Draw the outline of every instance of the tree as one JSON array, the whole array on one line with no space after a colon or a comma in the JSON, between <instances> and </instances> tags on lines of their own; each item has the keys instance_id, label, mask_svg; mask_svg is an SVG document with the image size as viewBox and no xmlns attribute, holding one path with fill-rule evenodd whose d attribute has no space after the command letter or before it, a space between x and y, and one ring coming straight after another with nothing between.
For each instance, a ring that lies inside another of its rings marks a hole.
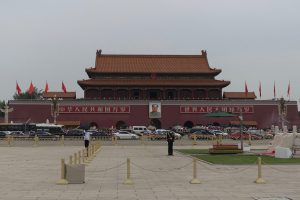
<instances>
[{"instance_id":1,"label":"tree","mask_svg":"<svg viewBox=\"0 0 300 200\"><path fill-rule=\"evenodd\" d=\"M4 101L0 101L0 108L2 108L3 109L5 105L5 101L3 100ZM4 113L0 111L0 117L4 117Z\"/></svg>"},{"instance_id":2,"label":"tree","mask_svg":"<svg viewBox=\"0 0 300 200\"><path fill-rule=\"evenodd\" d=\"M30 93L29 95L28 91L27 91L23 93L18 94L16 93L14 94L13 99L17 100L20 99L42 99L42 90L38 90L38 88L34 87L34 89L31 95Z\"/></svg>"}]
</instances>

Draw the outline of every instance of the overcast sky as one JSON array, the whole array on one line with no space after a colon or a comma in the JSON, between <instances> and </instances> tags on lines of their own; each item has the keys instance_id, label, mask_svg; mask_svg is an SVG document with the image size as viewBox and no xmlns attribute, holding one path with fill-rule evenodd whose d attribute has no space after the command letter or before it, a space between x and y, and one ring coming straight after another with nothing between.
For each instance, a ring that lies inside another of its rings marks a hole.
<instances>
[{"instance_id":1,"label":"overcast sky","mask_svg":"<svg viewBox=\"0 0 300 200\"><path fill-rule=\"evenodd\" d=\"M258 97L258 81L262 81L262 99L268 99L273 98L273 85L276 80L276 87L277 97L287 97L287 89L289 81L291 82L291 100L298 100L300 96L299 92L300 78L300 1L294 0L189 0L153 0L149 1L139 0L109 0L105 1L97 0L18 0L0 0L0 95L0 100L7 100L11 99L16 90L16 80L24 91L28 89L31 81L40 89L44 89L47 80L51 91L61 91L61 82L64 81L68 91L76 91L79 98L83 96L83 90L77 85L77 80L88 78L84 68L94 66L96 49L102 49L102 54L201 54L201 50L207 50L210 66L224 70L215 78L232 81L230 85L223 91L244 91L244 83L247 82L249 91L255 91Z\"/></svg>"}]
</instances>

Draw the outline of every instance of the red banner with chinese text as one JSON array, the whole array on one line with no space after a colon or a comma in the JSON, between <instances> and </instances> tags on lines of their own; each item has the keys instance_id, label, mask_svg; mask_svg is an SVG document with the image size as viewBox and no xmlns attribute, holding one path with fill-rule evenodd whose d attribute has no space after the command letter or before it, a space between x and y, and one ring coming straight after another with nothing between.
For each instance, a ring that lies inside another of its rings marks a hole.
<instances>
[{"instance_id":1,"label":"red banner with chinese text","mask_svg":"<svg viewBox=\"0 0 300 200\"><path fill-rule=\"evenodd\" d=\"M130 113L130 106L126 105L119 105L115 106L105 105L86 106L60 105L59 108L59 113L99 113Z\"/></svg>"},{"instance_id":2,"label":"red banner with chinese text","mask_svg":"<svg viewBox=\"0 0 300 200\"><path fill-rule=\"evenodd\" d=\"M187 106L180 106L180 113L208 113L218 111L220 111L232 113L254 113L254 107L252 106L197 106L189 105Z\"/></svg>"}]
</instances>

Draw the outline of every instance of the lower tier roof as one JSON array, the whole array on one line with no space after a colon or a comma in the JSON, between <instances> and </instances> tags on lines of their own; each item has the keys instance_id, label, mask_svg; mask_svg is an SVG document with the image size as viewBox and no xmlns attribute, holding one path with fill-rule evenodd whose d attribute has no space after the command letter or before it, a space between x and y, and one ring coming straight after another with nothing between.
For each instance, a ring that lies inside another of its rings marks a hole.
<instances>
[{"instance_id":1,"label":"lower tier roof","mask_svg":"<svg viewBox=\"0 0 300 200\"><path fill-rule=\"evenodd\" d=\"M228 86L230 83L230 81L216 80L171 80L151 79L147 80L133 79L90 79L88 80L79 80L78 83L82 88L93 86L97 87L106 86L119 86L117 87L124 86L147 86L145 87L154 86L162 86L164 87L169 86L174 87L174 86L178 87L182 86L197 87L220 87L222 88Z\"/></svg>"}]
</instances>

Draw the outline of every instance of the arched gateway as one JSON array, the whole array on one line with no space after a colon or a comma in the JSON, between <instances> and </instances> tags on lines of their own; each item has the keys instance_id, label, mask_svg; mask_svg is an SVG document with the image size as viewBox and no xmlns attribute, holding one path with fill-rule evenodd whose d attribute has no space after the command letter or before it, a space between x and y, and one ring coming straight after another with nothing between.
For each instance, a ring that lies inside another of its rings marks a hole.
<instances>
[{"instance_id":1,"label":"arched gateway","mask_svg":"<svg viewBox=\"0 0 300 200\"><path fill-rule=\"evenodd\" d=\"M191 128L195 125L194 124L192 121L187 121L184 123L184 127Z\"/></svg>"},{"instance_id":2,"label":"arched gateway","mask_svg":"<svg viewBox=\"0 0 300 200\"><path fill-rule=\"evenodd\" d=\"M122 121L118 121L116 124L116 128L118 129L122 129L127 128L127 126L126 122Z\"/></svg>"},{"instance_id":3,"label":"arched gateway","mask_svg":"<svg viewBox=\"0 0 300 200\"><path fill-rule=\"evenodd\" d=\"M162 128L161 121L158 119L151 119L150 121L150 125L157 127L155 128L157 129L161 129Z\"/></svg>"}]
</instances>

